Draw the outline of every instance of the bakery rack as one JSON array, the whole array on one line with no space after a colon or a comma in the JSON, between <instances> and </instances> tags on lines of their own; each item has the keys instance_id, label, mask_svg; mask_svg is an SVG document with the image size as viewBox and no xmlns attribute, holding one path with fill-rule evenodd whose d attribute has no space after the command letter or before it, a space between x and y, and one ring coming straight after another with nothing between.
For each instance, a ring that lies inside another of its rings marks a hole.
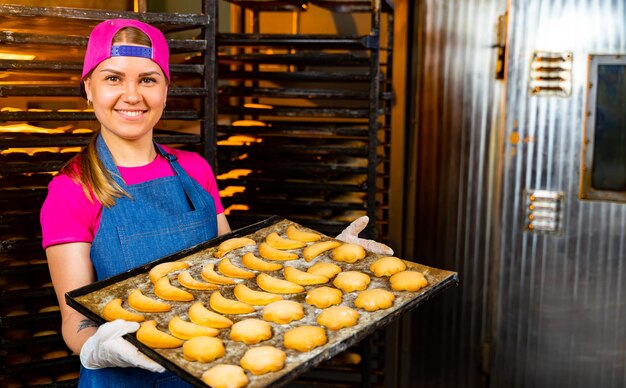
<instances>
[{"instance_id":1,"label":"bakery rack","mask_svg":"<svg viewBox=\"0 0 626 388\"><path fill-rule=\"evenodd\" d=\"M393 4L387 1L248 1L229 0L239 9L241 32L217 34L218 60L218 149L217 170L220 187L240 188L223 198L231 222L236 228L261 220L272 214L279 214L329 235L336 235L360 215L368 215L372 222L365 235L386 241L389 179L390 109L392 94L390 85L392 56ZM306 14L314 7L336 14L351 15L369 15L369 28L366 34L328 33L322 30L308 33L268 33L264 31L263 18L270 19L280 13Z\"/></svg>"}]
</instances>

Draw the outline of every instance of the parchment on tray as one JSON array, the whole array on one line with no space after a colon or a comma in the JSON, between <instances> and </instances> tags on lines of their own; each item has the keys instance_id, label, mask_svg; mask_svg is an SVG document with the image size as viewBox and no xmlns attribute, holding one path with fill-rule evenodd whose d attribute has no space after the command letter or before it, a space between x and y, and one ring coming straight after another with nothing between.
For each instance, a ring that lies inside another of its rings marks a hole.
<instances>
[{"instance_id":1,"label":"parchment on tray","mask_svg":"<svg viewBox=\"0 0 626 388\"><path fill-rule=\"evenodd\" d=\"M300 254L299 259L281 263L303 270L320 261L333 262L341 267L343 271L351 270L364 272L372 277L368 289L381 288L392 291L396 298L393 307L373 312L357 309L353 304L358 292L344 293L342 304L355 309L361 314L357 325L335 331L326 329L328 340L327 344L307 352L286 349L282 344L284 332L294 327L304 325L318 325L316 319L322 310L304 302L306 291L323 285L305 286L305 292L293 295L283 295L284 299L297 301L304 307L305 315L303 319L284 325L272 323L273 338L255 345L248 345L229 339L230 329L222 329L218 337L222 339L226 352L225 356L210 363L191 362L184 359L182 349L152 349L139 342L133 333L125 337L146 354L183 379L198 387L207 387L200 378L203 372L220 363L237 365L247 349L257 346L270 345L285 351L287 358L283 370L258 376L246 372L249 379L248 387L281 386L307 370L343 351L394 319L444 290L458 283L457 273L425 266L405 260L408 269L421 271L429 282L428 286L416 292L398 291L391 290L388 278L376 278L368 267L377 259L384 256L368 252L365 259L352 265L333 261L329 251L308 262L301 258L301 248L293 251ZM65 294L68 304L97 323L105 323L101 315L102 308L112 299L121 298L128 309L127 296L131 290L138 288L146 295L158 299L153 292L153 285L148 278L148 270L159 263L179 260L187 262L190 266L189 270L196 279L201 280L201 270L207 263L214 263L216 267L220 259L214 256L220 242L233 237L247 236L261 244L269 233L276 232L285 238L284 230L292 224L302 230L314 231L280 217L274 216L262 222L238 230L111 278L100 281ZM188 310L192 303L200 301L209 309L209 297L213 291L200 291L184 289L194 294L195 300L190 302L170 302L172 310L166 313L143 313L147 320L157 320L159 329L166 332L169 320L177 315L188 321ZM238 249L226 255L233 264L245 268L241 263L241 256L250 251L260 258L255 245ZM255 312L241 315L225 315L234 322L249 318L262 318L263 306L255 306ZM234 299L233 286L221 286L220 291L224 297ZM253 279L236 279L237 283L243 283L254 290L261 290ZM169 275L172 285L181 287L176 279L178 271ZM283 278L282 270L267 273L273 276ZM316 231L324 241L333 239ZM332 280L325 285L332 287Z\"/></svg>"}]
</instances>

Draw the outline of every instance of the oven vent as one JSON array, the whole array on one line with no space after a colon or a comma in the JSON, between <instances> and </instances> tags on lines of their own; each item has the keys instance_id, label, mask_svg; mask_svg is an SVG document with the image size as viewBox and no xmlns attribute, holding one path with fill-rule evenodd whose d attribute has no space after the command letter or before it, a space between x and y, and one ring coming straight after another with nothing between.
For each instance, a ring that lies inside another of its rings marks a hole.
<instances>
[{"instance_id":1,"label":"oven vent","mask_svg":"<svg viewBox=\"0 0 626 388\"><path fill-rule=\"evenodd\" d=\"M532 96L545 97L557 96L558 97L570 97L572 88L572 64L573 56L571 52L551 52L537 51L533 53L530 71L529 89Z\"/></svg>"}]
</instances>

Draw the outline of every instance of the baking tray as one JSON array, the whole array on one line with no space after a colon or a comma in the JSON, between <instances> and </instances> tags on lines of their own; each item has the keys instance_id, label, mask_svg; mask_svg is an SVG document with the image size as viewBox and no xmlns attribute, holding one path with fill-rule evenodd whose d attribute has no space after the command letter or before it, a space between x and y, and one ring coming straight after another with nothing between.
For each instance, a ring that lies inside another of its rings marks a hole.
<instances>
[{"instance_id":1,"label":"baking tray","mask_svg":"<svg viewBox=\"0 0 626 388\"><path fill-rule=\"evenodd\" d=\"M369 274L372 280L367 289L380 288L391 290L396 298L391 308L370 312L355 308L353 304L357 292L344 293L341 305L349 306L359 311L360 317L357 325L335 331L326 329L328 340L326 344L306 353L284 348L282 341L285 331L300 325L318 325L315 320L322 310L305 303L306 290L323 285L305 286L305 292L293 295L283 295L284 299L294 300L304 305L305 317L286 325L271 323L273 334L271 339L255 345L248 345L230 340L229 335L230 329L222 329L218 337L222 339L227 354L210 363L189 362L183 358L182 348L172 349L151 349L137 340L134 333L124 336L137 348L184 380L197 387L206 387L201 378L202 373L214 365L222 363L238 365L240 359L247 348L265 345L272 345L286 352L287 358L283 370L257 376L246 371L249 381L248 387L281 386L322 362L345 350L380 328L385 326L401 315L430 299L444 290L459 283L457 273L438 269L406 261L407 269L421 271L429 282L428 286L416 292L392 291L389 286L388 278L376 278L369 269L370 264L377 259L384 256L367 252L365 259L353 264L334 262L345 270L357 270ZM98 324L106 322L100 314L104 305L113 298L121 297L127 307L127 291L139 287L145 295L154 297L152 284L148 278L149 269L160 263L181 260L190 264L189 270L196 279L201 279L200 273L203 266L209 263L218 263L220 259L214 257L214 253L221 242L234 237L246 236L260 243L264 240L266 235L275 231L282 235L287 226L293 225L303 230L314 231L278 216L272 216L264 221L248 226L117 275L66 293L66 303ZM187 319L187 311L192 302L202 301L208 309L211 291L186 290L194 294L195 300L191 302L170 302L172 310L166 313L144 313L146 320L155 319L160 329L167 332L167 323L175 314ZM301 258L283 263L304 270L314 263L321 261L333 262L328 251L308 263ZM240 259L245 252L254 252L257 256L256 247L244 247L225 255L235 264L241 266ZM255 306L255 312L241 315L225 315L234 322L249 318L261 318L263 306ZM234 286L221 286L220 291L224 297L235 299L232 292ZM254 279L238 280L253 289L258 289ZM276 277L283 278L281 270L268 273ZM315 231L322 235L322 240L333 240L323 234ZM173 285L178 285L177 281L170 275ZM324 285L332 286L332 281Z\"/></svg>"}]
</instances>

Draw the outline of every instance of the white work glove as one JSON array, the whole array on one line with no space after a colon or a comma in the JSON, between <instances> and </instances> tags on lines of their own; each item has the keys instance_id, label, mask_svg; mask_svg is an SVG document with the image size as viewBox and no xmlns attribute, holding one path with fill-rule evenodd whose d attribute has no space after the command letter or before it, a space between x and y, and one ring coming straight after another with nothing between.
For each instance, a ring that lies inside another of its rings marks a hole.
<instances>
[{"instance_id":1,"label":"white work glove","mask_svg":"<svg viewBox=\"0 0 626 388\"><path fill-rule=\"evenodd\" d=\"M98 369L110 367L139 367L154 372L162 373L166 370L160 365L143 354L133 345L122 337L123 335L137 331L140 327L139 323L125 321L121 319L103 324L97 330L85 343L80 352L80 360L83 366L88 369Z\"/></svg>"},{"instance_id":2,"label":"white work glove","mask_svg":"<svg viewBox=\"0 0 626 388\"><path fill-rule=\"evenodd\" d=\"M335 238L348 244L349 243L359 245L371 252L378 254L393 255L393 249L386 245L372 240L359 238L358 235L367 225L369 221L368 216L362 216L354 221Z\"/></svg>"}]
</instances>

